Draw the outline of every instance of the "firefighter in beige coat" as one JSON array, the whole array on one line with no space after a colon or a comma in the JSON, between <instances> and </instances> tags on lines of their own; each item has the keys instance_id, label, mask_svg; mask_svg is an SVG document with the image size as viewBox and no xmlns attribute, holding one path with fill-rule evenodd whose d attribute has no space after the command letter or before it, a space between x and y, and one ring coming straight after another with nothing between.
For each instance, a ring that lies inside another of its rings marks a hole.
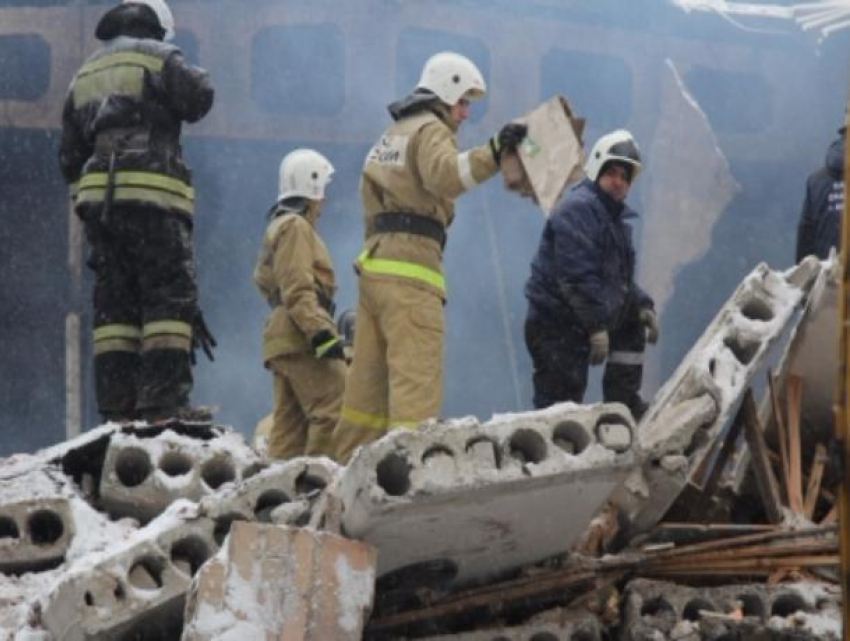
<instances>
[{"instance_id":1,"label":"firefighter in beige coat","mask_svg":"<svg viewBox=\"0 0 850 641\"><path fill-rule=\"evenodd\" d=\"M360 184L365 226L365 245L354 264L360 280L355 319L354 358L349 372L341 417L334 433L335 459L344 464L357 446L375 440L392 428L411 427L439 414L442 397L445 288L441 261L447 230L454 216L454 200L467 190L496 174L501 148L517 145L525 135L525 126L508 124L489 143L458 153L455 132L467 116L469 100L483 97L486 89L482 74L468 58L444 51L428 59L415 92L388 107L394 121L367 155Z\"/></svg>"},{"instance_id":2,"label":"firefighter in beige coat","mask_svg":"<svg viewBox=\"0 0 850 641\"><path fill-rule=\"evenodd\" d=\"M263 335L263 357L274 378L273 424L268 439L268 457L284 459L302 455L332 455L331 438L340 410L344 388L345 372L343 346L335 331L333 295L336 287L333 267L327 248L314 228L323 204L325 187L334 171L332 165L323 156L312 150L298 149L287 155L280 165L280 197L269 213L270 222L265 233L254 276L258 288L271 307Z\"/></svg>"}]
</instances>

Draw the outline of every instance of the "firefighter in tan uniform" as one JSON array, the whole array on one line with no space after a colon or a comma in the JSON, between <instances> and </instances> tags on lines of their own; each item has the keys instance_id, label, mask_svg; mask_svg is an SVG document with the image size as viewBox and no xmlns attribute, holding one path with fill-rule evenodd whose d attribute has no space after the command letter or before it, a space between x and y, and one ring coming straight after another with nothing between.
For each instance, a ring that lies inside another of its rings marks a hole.
<instances>
[{"instance_id":1,"label":"firefighter in tan uniform","mask_svg":"<svg viewBox=\"0 0 850 641\"><path fill-rule=\"evenodd\" d=\"M266 322L263 338L263 355L266 366L272 371L274 383L273 422L268 439L268 457L286 459L302 455L332 455L331 440L334 427L338 419L344 390L345 374L343 344L335 332L333 296L336 288L333 266L327 248L314 228L324 201L324 192L334 170L330 162L317 152L301 148L288 154L280 164L280 197L268 214L270 222L265 233L254 274L255 283L272 308Z\"/></svg>"},{"instance_id":2,"label":"firefighter in tan uniform","mask_svg":"<svg viewBox=\"0 0 850 641\"><path fill-rule=\"evenodd\" d=\"M341 416L334 433L335 458L344 464L357 446L375 440L392 428L411 427L439 414L442 396L445 287L441 261L447 230L454 216L454 199L497 173L501 149L518 146L527 131L523 125L509 124L487 143L459 154L455 134L468 113L469 100L480 98L486 93L485 81L477 67L466 57L444 51L427 60L417 87L410 95L388 106L394 121L366 156L360 187L365 227L365 246L354 264L359 277L353 361L349 372Z\"/></svg>"}]
</instances>

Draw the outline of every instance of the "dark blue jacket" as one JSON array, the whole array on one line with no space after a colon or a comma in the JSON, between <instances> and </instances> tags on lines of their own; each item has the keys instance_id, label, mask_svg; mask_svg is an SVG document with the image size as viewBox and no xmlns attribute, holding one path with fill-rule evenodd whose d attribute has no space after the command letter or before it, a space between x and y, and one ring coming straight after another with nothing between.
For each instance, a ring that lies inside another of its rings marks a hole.
<instances>
[{"instance_id":1,"label":"dark blue jacket","mask_svg":"<svg viewBox=\"0 0 850 641\"><path fill-rule=\"evenodd\" d=\"M634 283L635 255L632 243L632 229L624 220L638 215L626 205L615 201L590 180L585 179L569 191L554 208L545 226L537 253L531 265L531 276L525 287L531 313L569 323L578 323L588 334L603 328L609 330L619 326L629 303L644 307L653 307L652 299Z\"/></svg>"},{"instance_id":2,"label":"dark blue jacket","mask_svg":"<svg viewBox=\"0 0 850 641\"><path fill-rule=\"evenodd\" d=\"M843 180L845 144L843 135L829 146L824 167L810 175L807 181L806 192L797 234L796 262L808 255L813 254L822 259L826 259L832 246L840 250L840 231L844 202L844 184Z\"/></svg>"}]
</instances>

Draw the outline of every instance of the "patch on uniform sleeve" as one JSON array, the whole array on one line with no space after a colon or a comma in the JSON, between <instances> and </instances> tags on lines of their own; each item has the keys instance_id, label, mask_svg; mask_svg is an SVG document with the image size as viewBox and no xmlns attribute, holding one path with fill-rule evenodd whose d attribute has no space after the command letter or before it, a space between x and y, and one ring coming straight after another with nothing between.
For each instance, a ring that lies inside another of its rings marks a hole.
<instances>
[{"instance_id":1,"label":"patch on uniform sleeve","mask_svg":"<svg viewBox=\"0 0 850 641\"><path fill-rule=\"evenodd\" d=\"M379 165L390 166L405 166L406 152L409 140L409 135L384 135L379 140L372 148L366 158L366 164L374 163Z\"/></svg>"}]
</instances>

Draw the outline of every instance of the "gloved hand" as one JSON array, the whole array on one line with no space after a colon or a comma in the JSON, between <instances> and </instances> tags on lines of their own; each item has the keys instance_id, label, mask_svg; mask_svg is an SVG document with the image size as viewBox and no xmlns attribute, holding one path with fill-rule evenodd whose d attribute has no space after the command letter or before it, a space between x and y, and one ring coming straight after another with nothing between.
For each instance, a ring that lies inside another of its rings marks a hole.
<instances>
[{"instance_id":1,"label":"gloved hand","mask_svg":"<svg viewBox=\"0 0 850 641\"><path fill-rule=\"evenodd\" d=\"M605 361L609 353L609 336L607 331L603 329L595 332L590 336L590 350L589 361L591 365L598 365Z\"/></svg>"},{"instance_id":2,"label":"gloved hand","mask_svg":"<svg viewBox=\"0 0 850 641\"><path fill-rule=\"evenodd\" d=\"M198 310L192 324L192 344L190 354L191 365L195 365L197 361L196 356L196 349L201 348L210 361L214 361L213 348L217 346L216 340L209 329L200 310Z\"/></svg>"},{"instance_id":3,"label":"gloved hand","mask_svg":"<svg viewBox=\"0 0 850 641\"><path fill-rule=\"evenodd\" d=\"M312 351L315 357L321 359L337 359L344 360L345 356L342 341L328 329L322 329L311 337L311 345Z\"/></svg>"},{"instance_id":4,"label":"gloved hand","mask_svg":"<svg viewBox=\"0 0 850 641\"><path fill-rule=\"evenodd\" d=\"M500 164L502 152L506 150L515 151L527 134L528 130L527 125L516 123L508 123L502 127L498 134L494 136L490 139L490 145L493 156L497 164Z\"/></svg>"},{"instance_id":5,"label":"gloved hand","mask_svg":"<svg viewBox=\"0 0 850 641\"><path fill-rule=\"evenodd\" d=\"M639 312L639 320L646 328L646 341L651 344L656 344L660 335L660 329L657 316L653 309L645 308Z\"/></svg>"}]
</instances>

